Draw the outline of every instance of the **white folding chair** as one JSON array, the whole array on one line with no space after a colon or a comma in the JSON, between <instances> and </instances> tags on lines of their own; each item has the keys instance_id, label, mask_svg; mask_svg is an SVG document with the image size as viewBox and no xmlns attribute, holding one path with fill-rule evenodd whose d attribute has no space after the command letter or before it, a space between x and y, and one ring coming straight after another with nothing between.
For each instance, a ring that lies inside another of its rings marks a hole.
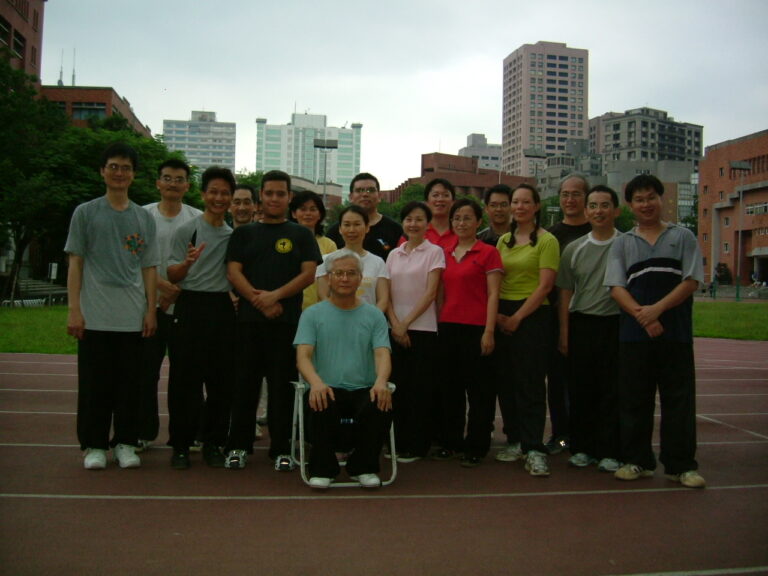
<instances>
[{"instance_id":1,"label":"white folding chair","mask_svg":"<svg viewBox=\"0 0 768 576\"><path fill-rule=\"evenodd\" d=\"M308 461L306 452L304 406L303 398L310 386L300 377L299 381L292 382L295 389L291 446L291 457L295 465L299 467L302 479L305 484L309 485L309 479L307 475L307 467ZM389 431L389 436L391 460L391 473L388 479L382 481L381 486L387 486L393 483L397 474L397 466L394 423L391 423ZM360 487L359 482L332 482L330 487L340 488L345 487ZM388 383L389 390L394 393L396 386L392 383Z\"/></svg>"}]
</instances>

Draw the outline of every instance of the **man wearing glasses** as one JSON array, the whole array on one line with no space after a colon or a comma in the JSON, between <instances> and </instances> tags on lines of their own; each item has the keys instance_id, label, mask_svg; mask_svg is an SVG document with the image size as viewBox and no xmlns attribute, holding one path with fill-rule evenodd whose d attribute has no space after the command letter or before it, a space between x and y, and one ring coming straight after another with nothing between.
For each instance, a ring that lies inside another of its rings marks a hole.
<instances>
[{"instance_id":1,"label":"man wearing glasses","mask_svg":"<svg viewBox=\"0 0 768 576\"><path fill-rule=\"evenodd\" d=\"M203 212L182 202L189 189L190 168L184 161L172 158L159 165L156 186L160 194L160 201L143 206L153 216L156 225L160 262L157 274L157 331L154 336L145 340L142 352L142 373L139 404L139 451L146 449L157 436L159 428L158 405L158 384L162 363L167 349L170 363L175 355L170 351L174 304L180 292L180 288L167 280L168 259L171 251L171 240L176 229Z\"/></svg>"},{"instance_id":2,"label":"man wearing glasses","mask_svg":"<svg viewBox=\"0 0 768 576\"><path fill-rule=\"evenodd\" d=\"M350 185L350 203L357 205L367 212L369 220L369 231L365 238L363 245L364 249L386 260L390 251L396 248L403 233L402 227L394 220L378 212L378 206L381 200L380 187L376 177L368 173L360 173L354 177ZM335 242L338 248L344 247L345 243L339 231L339 224L335 223L328 229L326 236Z\"/></svg>"},{"instance_id":3,"label":"man wearing glasses","mask_svg":"<svg viewBox=\"0 0 768 576\"><path fill-rule=\"evenodd\" d=\"M566 358L558 351L559 327L556 315L553 315L553 339L551 343L550 358L547 377L548 386L547 393L551 424L551 437L545 444L551 455L569 448L569 419L567 383L566 376ZM558 240L561 254L568 244L590 232L591 228L585 212L585 198L590 187L588 181L582 175L572 174L565 177L560 183L559 194L560 206L564 219L548 229ZM550 304L556 309L557 299L557 291L555 287L549 297Z\"/></svg>"},{"instance_id":4,"label":"man wearing glasses","mask_svg":"<svg viewBox=\"0 0 768 576\"><path fill-rule=\"evenodd\" d=\"M499 238L504 234L510 231L511 215L511 207L512 189L508 186L504 184L498 184L484 191L484 202L489 225L488 227L478 232L478 239L492 246L496 247Z\"/></svg>"},{"instance_id":5,"label":"man wearing glasses","mask_svg":"<svg viewBox=\"0 0 768 576\"><path fill-rule=\"evenodd\" d=\"M77 430L80 446L84 453L84 468L91 470L105 469L107 462L107 450L112 446L114 458L122 469L140 467L140 458L134 453L138 439L137 412L142 339L153 335L156 328L156 267L159 262L155 222L151 215L129 199L128 193L138 161L136 150L123 143L109 145L103 154L100 172L105 184L106 194L78 206L73 213L64 251L69 255L67 332L78 339L78 401ZM114 432L110 441L110 430L113 426Z\"/></svg>"}]
</instances>

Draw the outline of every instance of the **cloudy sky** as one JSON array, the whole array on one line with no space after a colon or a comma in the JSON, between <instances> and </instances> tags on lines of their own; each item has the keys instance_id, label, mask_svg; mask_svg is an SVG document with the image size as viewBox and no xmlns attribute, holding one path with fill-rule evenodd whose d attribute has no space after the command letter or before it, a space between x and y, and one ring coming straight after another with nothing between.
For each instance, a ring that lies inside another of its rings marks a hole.
<instances>
[{"instance_id":1,"label":"cloudy sky","mask_svg":"<svg viewBox=\"0 0 768 576\"><path fill-rule=\"evenodd\" d=\"M490 142L501 142L502 60L522 44L551 41L590 50L589 116L647 106L665 110L677 120L703 125L705 146L768 128L768 3L764 0L649 0L642 2L598 0L532 2L513 0L353 0L217 0L48 0L45 8L42 83L56 84L63 58L64 84L70 84L75 50L77 85L110 86L131 102L136 115L156 133L162 132L162 119L189 119L191 110L216 111L218 120L237 123L237 169L255 170L255 119L262 116L275 125L289 122L292 111L326 114L330 126L363 123L362 170L376 174L386 189L420 173L420 154L434 152L457 153L471 132L485 133Z\"/></svg>"}]
</instances>

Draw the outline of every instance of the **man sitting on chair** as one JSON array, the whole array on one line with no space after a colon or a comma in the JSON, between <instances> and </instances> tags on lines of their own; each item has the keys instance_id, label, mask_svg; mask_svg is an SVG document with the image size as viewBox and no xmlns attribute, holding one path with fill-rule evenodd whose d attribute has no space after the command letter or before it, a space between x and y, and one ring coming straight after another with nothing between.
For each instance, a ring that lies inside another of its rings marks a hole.
<instances>
[{"instance_id":1,"label":"man sitting on chair","mask_svg":"<svg viewBox=\"0 0 768 576\"><path fill-rule=\"evenodd\" d=\"M387 382L391 372L390 345L386 320L380 309L358 299L357 292L362 280L362 261L357 254L349 250L342 250L326 258L325 265L329 274L330 298L305 310L301 315L294 343L297 349L298 370L309 385L309 405L312 411L310 419L312 444L309 460L310 487L321 489L328 488L340 471L334 448L334 441L341 418L353 418L357 427L353 448L346 464L348 474L365 488L377 488L382 484L378 475L380 454L391 420L392 398Z\"/></svg>"}]
</instances>

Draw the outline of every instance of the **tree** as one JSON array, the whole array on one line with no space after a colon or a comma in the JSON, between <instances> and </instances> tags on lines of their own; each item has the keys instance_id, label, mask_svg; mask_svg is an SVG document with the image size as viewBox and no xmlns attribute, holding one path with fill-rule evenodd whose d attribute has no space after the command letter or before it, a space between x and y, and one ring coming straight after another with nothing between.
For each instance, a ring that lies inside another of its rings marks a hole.
<instances>
[{"instance_id":1,"label":"tree","mask_svg":"<svg viewBox=\"0 0 768 576\"><path fill-rule=\"evenodd\" d=\"M419 183L415 183L406 187L398 200L395 203L381 202L378 208L379 212L388 216L400 222L400 212L405 205L412 201L424 201L424 192L425 186Z\"/></svg>"},{"instance_id":2,"label":"tree","mask_svg":"<svg viewBox=\"0 0 768 576\"><path fill-rule=\"evenodd\" d=\"M630 208L625 204L620 205L620 212L619 216L615 219L615 228L622 232L625 232L631 229L635 224L635 219L633 214Z\"/></svg>"},{"instance_id":3,"label":"tree","mask_svg":"<svg viewBox=\"0 0 768 576\"><path fill-rule=\"evenodd\" d=\"M35 244L35 256L32 261L32 276L45 277L48 262L64 263L63 248L71 215L77 205L104 194L104 186L99 171L99 161L102 151L111 143L122 140L137 149L139 162L130 192L131 199L140 205L160 199L155 186L157 166L170 156L183 157L180 153L170 153L161 141L139 135L127 126L127 122L112 118L93 122L89 128L72 127L57 105L38 98L33 83L34 78L12 68L0 54L0 207L2 235L13 240L14 256L6 289L8 295L14 294L23 256L28 247Z\"/></svg>"},{"instance_id":4,"label":"tree","mask_svg":"<svg viewBox=\"0 0 768 576\"><path fill-rule=\"evenodd\" d=\"M236 175L236 180L238 184L246 184L252 186L258 192L261 187L261 182L263 175L263 171L256 171L254 172L246 172L240 173Z\"/></svg>"}]
</instances>

